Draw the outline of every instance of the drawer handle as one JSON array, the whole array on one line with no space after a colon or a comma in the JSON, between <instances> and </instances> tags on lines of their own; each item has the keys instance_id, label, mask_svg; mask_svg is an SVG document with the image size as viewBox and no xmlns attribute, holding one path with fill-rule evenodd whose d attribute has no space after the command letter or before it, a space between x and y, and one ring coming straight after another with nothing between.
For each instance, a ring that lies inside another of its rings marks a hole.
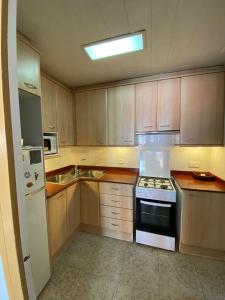
<instances>
[{"instance_id":1,"label":"drawer handle","mask_svg":"<svg viewBox=\"0 0 225 300\"><path fill-rule=\"evenodd\" d=\"M130 139L126 139L128 140L124 140L124 142L132 142L132 140Z\"/></svg>"},{"instance_id":2,"label":"drawer handle","mask_svg":"<svg viewBox=\"0 0 225 300\"><path fill-rule=\"evenodd\" d=\"M115 215L119 215L121 213L115 212L110 212Z\"/></svg>"},{"instance_id":3,"label":"drawer handle","mask_svg":"<svg viewBox=\"0 0 225 300\"><path fill-rule=\"evenodd\" d=\"M32 89L36 89L38 88L34 85L30 83L26 82L23 83L29 88Z\"/></svg>"},{"instance_id":4,"label":"drawer handle","mask_svg":"<svg viewBox=\"0 0 225 300\"><path fill-rule=\"evenodd\" d=\"M116 227L120 225L118 224L111 223L111 225L116 226Z\"/></svg>"},{"instance_id":5,"label":"drawer handle","mask_svg":"<svg viewBox=\"0 0 225 300\"><path fill-rule=\"evenodd\" d=\"M48 128L50 129L54 129L55 127L56 126L49 125Z\"/></svg>"},{"instance_id":6,"label":"drawer handle","mask_svg":"<svg viewBox=\"0 0 225 300\"><path fill-rule=\"evenodd\" d=\"M120 189L116 188L112 188L112 190L118 191Z\"/></svg>"},{"instance_id":7,"label":"drawer handle","mask_svg":"<svg viewBox=\"0 0 225 300\"><path fill-rule=\"evenodd\" d=\"M149 126L144 126L144 128L152 128L154 126L151 125L147 125Z\"/></svg>"},{"instance_id":8,"label":"drawer handle","mask_svg":"<svg viewBox=\"0 0 225 300\"><path fill-rule=\"evenodd\" d=\"M112 202L116 203L120 202L116 200L111 200Z\"/></svg>"}]
</instances>

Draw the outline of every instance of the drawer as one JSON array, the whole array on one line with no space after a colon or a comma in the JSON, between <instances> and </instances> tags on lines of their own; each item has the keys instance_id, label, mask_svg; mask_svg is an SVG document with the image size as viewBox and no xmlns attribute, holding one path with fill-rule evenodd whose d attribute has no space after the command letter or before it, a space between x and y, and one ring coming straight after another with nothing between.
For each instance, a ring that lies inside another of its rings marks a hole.
<instances>
[{"instance_id":1,"label":"drawer","mask_svg":"<svg viewBox=\"0 0 225 300\"><path fill-rule=\"evenodd\" d=\"M133 190L134 186L132 185L127 184L109 183L102 183L101 181L100 186L100 193L104 194L108 194L119 195L124 196L133 197Z\"/></svg>"},{"instance_id":2,"label":"drawer","mask_svg":"<svg viewBox=\"0 0 225 300\"><path fill-rule=\"evenodd\" d=\"M120 232L128 233L132 234L133 232L133 222L126 221L122 220L118 220L110 218L104 217L102 217L100 218L101 222L101 227L107 229L114 230Z\"/></svg>"},{"instance_id":3,"label":"drawer","mask_svg":"<svg viewBox=\"0 0 225 300\"><path fill-rule=\"evenodd\" d=\"M107 217L115 219L123 220L128 221L133 221L133 210L121 208L108 206L102 205L100 205L100 216L105 217Z\"/></svg>"},{"instance_id":4,"label":"drawer","mask_svg":"<svg viewBox=\"0 0 225 300\"><path fill-rule=\"evenodd\" d=\"M118 207L130 209L133 209L133 198L131 197L122 196L118 195L102 194L100 194L100 203L101 205L105 205L114 207Z\"/></svg>"}]
</instances>

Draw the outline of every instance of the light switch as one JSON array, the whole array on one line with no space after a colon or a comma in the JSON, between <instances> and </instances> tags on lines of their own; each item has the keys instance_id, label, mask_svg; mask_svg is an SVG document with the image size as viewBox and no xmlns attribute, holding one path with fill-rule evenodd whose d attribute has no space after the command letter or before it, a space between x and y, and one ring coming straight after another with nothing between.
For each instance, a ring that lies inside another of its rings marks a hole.
<instances>
[{"instance_id":1,"label":"light switch","mask_svg":"<svg viewBox=\"0 0 225 300\"><path fill-rule=\"evenodd\" d=\"M199 168L200 166L200 165L199 161L189 161L188 163L188 167L191 168Z\"/></svg>"}]
</instances>

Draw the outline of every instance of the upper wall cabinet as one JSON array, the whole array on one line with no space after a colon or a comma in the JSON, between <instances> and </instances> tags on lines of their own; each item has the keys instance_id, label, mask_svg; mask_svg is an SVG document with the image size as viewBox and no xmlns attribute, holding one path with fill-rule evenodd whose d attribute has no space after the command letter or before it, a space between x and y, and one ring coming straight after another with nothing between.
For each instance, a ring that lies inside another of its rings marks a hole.
<instances>
[{"instance_id":1,"label":"upper wall cabinet","mask_svg":"<svg viewBox=\"0 0 225 300\"><path fill-rule=\"evenodd\" d=\"M17 68L18 86L20 89L31 93L39 96L41 95L40 78L40 56L38 52L36 51L30 46L22 41L18 38L17 39Z\"/></svg>"},{"instance_id":2,"label":"upper wall cabinet","mask_svg":"<svg viewBox=\"0 0 225 300\"><path fill-rule=\"evenodd\" d=\"M136 85L136 132L138 133L142 132L161 131L167 131L180 130L180 78L175 78L177 79L172 79L142 83Z\"/></svg>"},{"instance_id":3,"label":"upper wall cabinet","mask_svg":"<svg viewBox=\"0 0 225 300\"><path fill-rule=\"evenodd\" d=\"M154 82L148 82L144 83L136 84L136 132L147 132L156 131L157 129L157 94L158 94L157 90L158 84L157 86L157 81L152 81Z\"/></svg>"},{"instance_id":4,"label":"upper wall cabinet","mask_svg":"<svg viewBox=\"0 0 225 300\"><path fill-rule=\"evenodd\" d=\"M41 76L42 94L42 121L43 131L46 132L53 132L57 131L57 117L56 104L57 90L57 86L55 83L44 76Z\"/></svg>"},{"instance_id":5,"label":"upper wall cabinet","mask_svg":"<svg viewBox=\"0 0 225 300\"><path fill-rule=\"evenodd\" d=\"M76 119L77 141L77 145L107 145L107 89L99 89L98 90L94 90L79 92L75 94L76 100Z\"/></svg>"},{"instance_id":6,"label":"upper wall cabinet","mask_svg":"<svg viewBox=\"0 0 225 300\"><path fill-rule=\"evenodd\" d=\"M224 73L216 73L192 76L182 78L181 85L181 144L204 145L221 145L223 142L224 114Z\"/></svg>"},{"instance_id":7,"label":"upper wall cabinet","mask_svg":"<svg viewBox=\"0 0 225 300\"><path fill-rule=\"evenodd\" d=\"M157 130L160 131L180 130L180 100L181 96L180 89L180 78L174 78L176 79L171 79L158 81L158 95L157 118Z\"/></svg>"},{"instance_id":8,"label":"upper wall cabinet","mask_svg":"<svg viewBox=\"0 0 225 300\"><path fill-rule=\"evenodd\" d=\"M109 145L134 145L135 123L135 85L128 85L126 86L114 87L108 89L108 133Z\"/></svg>"},{"instance_id":9,"label":"upper wall cabinet","mask_svg":"<svg viewBox=\"0 0 225 300\"><path fill-rule=\"evenodd\" d=\"M61 146L65 146L74 145L75 143L75 122L74 101L73 96L71 91L61 86L57 85L56 109L57 111L57 124L59 139L59 145Z\"/></svg>"}]
</instances>

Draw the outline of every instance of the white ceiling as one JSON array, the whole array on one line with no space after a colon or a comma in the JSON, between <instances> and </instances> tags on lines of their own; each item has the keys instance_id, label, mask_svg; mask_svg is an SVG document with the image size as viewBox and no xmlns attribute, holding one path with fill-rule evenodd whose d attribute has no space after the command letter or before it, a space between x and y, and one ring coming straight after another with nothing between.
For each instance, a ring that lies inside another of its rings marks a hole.
<instances>
[{"instance_id":1,"label":"white ceiling","mask_svg":"<svg viewBox=\"0 0 225 300\"><path fill-rule=\"evenodd\" d=\"M65 0L18 0L18 30L28 37L41 52L41 66L44 71L70 87L130 78L141 76L188 69L192 68L224 64L225 60L225 0ZM81 45L115 36L137 31L146 29L146 49L140 52L122 55L97 61L91 61L84 52Z\"/></svg>"}]
</instances>

